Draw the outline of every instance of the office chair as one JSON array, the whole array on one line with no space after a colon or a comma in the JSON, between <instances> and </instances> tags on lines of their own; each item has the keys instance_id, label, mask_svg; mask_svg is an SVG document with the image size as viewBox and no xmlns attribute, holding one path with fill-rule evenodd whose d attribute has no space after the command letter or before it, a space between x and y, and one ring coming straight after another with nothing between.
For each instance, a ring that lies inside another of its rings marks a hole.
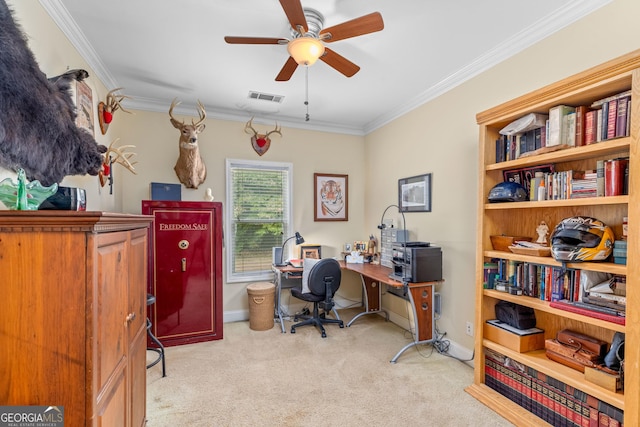
<instances>
[{"instance_id":1,"label":"office chair","mask_svg":"<svg viewBox=\"0 0 640 427\"><path fill-rule=\"evenodd\" d=\"M313 312L311 316L295 315L294 321L298 320L298 318L307 319L299 323L292 325L290 333L294 334L297 327L309 325L314 325L320 330L322 338L326 338L326 334L323 324L330 323L334 323L339 324L340 328L344 328L343 320L326 318L326 313L330 312L334 306L333 297L340 286L341 280L341 271L339 263L335 260L330 258L326 258L321 260L313 266L309 273L308 283L310 292L304 294L301 289L295 288L291 288L291 294L295 297L304 301L313 302ZM319 312L322 307L322 313Z\"/></svg>"}]
</instances>

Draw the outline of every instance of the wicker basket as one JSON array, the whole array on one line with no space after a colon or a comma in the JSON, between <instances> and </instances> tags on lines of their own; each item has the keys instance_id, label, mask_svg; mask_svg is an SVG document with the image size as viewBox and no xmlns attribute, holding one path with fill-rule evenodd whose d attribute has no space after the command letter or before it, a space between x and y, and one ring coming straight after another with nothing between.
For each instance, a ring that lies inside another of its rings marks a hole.
<instances>
[{"instance_id":1,"label":"wicker basket","mask_svg":"<svg viewBox=\"0 0 640 427\"><path fill-rule=\"evenodd\" d=\"M259 282L248 285L247 288L249 307L250 322L250 329L258 331L270 330L274 324L274 317L275 284L267 282Z\"/></svg>"}]
</instances>

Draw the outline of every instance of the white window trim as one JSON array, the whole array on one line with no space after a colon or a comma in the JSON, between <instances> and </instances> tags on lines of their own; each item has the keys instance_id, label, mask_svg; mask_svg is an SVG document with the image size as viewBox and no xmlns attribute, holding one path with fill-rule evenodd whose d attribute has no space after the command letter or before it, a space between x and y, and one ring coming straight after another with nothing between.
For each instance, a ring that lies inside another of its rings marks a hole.
<instances>
[{"instance_id":1,"label":"white window trim","mask_svg":"<svg viewBox=\"0 0 640 427\"><path fill-rule=\"evenodd\" d=\"M252 274L233 274L233 243L231 239L232 233L232 187L230 173L232 167L246 167L258 169L277 169L286 170L289 175L289 208L287 213L289 221L287 221L288 227L285 233L285 238L293 234L293 167L293 163L287 162L279 162L259 161L240 159L226 159L226 168L225 172L226 180L226 201L227 207L225 217L225 233L229 238L225 239L228 243L226 246L226 283L233 283L262 281L271 281L273 278L273 272L268 272Z\"/></svg>"}]
</instances>

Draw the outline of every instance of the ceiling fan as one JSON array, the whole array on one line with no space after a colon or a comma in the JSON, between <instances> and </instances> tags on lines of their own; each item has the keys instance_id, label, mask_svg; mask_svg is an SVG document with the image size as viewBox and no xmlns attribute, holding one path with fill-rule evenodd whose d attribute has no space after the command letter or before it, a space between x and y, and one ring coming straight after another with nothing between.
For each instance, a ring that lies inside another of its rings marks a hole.
<instances>
[{"instance_id":1,"label":"ceiling fan","mask_svg":"<svg viewBox=\"0 0 640 427\"><path fill-rule=\"evenodd\" d=\"M361 69L357 65L325 46L324 43L330 43L382 30L384 26L381 14L376 12L327 28L323 30L324 18L321 13L313 9L302 7L300 0L280 0L281 5L288 19L292 29L292 39L280 38L246 37L226 36L225 41L230 44L279 44L286 45L290 56L277 76L275 81L285 81L289 80L299 65L311 66L318 58L349 78L354 75Z\"/></svg>"}]
</instances>

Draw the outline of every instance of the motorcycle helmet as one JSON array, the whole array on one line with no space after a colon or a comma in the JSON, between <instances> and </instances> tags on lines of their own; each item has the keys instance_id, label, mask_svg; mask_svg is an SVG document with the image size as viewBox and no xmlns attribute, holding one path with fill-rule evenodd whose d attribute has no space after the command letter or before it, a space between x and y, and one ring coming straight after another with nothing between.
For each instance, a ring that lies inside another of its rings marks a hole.
<instances>
[{"instance_id":1,"label":"motorcycle helmet","mask_svg":"<svg viewBox=\"0 0 640 427\"><path fill-rule=\"evenodd\" d=\"M598 261L605 260L611 255L615 237L611 228L598 219L587 217L570 217L564 219L557 224L551 235L551 253L555 260L562 261L571 261L575 262L584 261Z\"/></svg>"},{"instance_id":2,"label":"motorcycle helmet","mask_svg":"<svg viewBox=\"0 0 640 427\"><path fill-rule=\"evenodd\" d=\"M515 182L502 182L492 188L489 193L488 199L490 203L505 202L510 202L527 201L529 198L526 189L521 185Z\"/></svg>"}]
</instances>

